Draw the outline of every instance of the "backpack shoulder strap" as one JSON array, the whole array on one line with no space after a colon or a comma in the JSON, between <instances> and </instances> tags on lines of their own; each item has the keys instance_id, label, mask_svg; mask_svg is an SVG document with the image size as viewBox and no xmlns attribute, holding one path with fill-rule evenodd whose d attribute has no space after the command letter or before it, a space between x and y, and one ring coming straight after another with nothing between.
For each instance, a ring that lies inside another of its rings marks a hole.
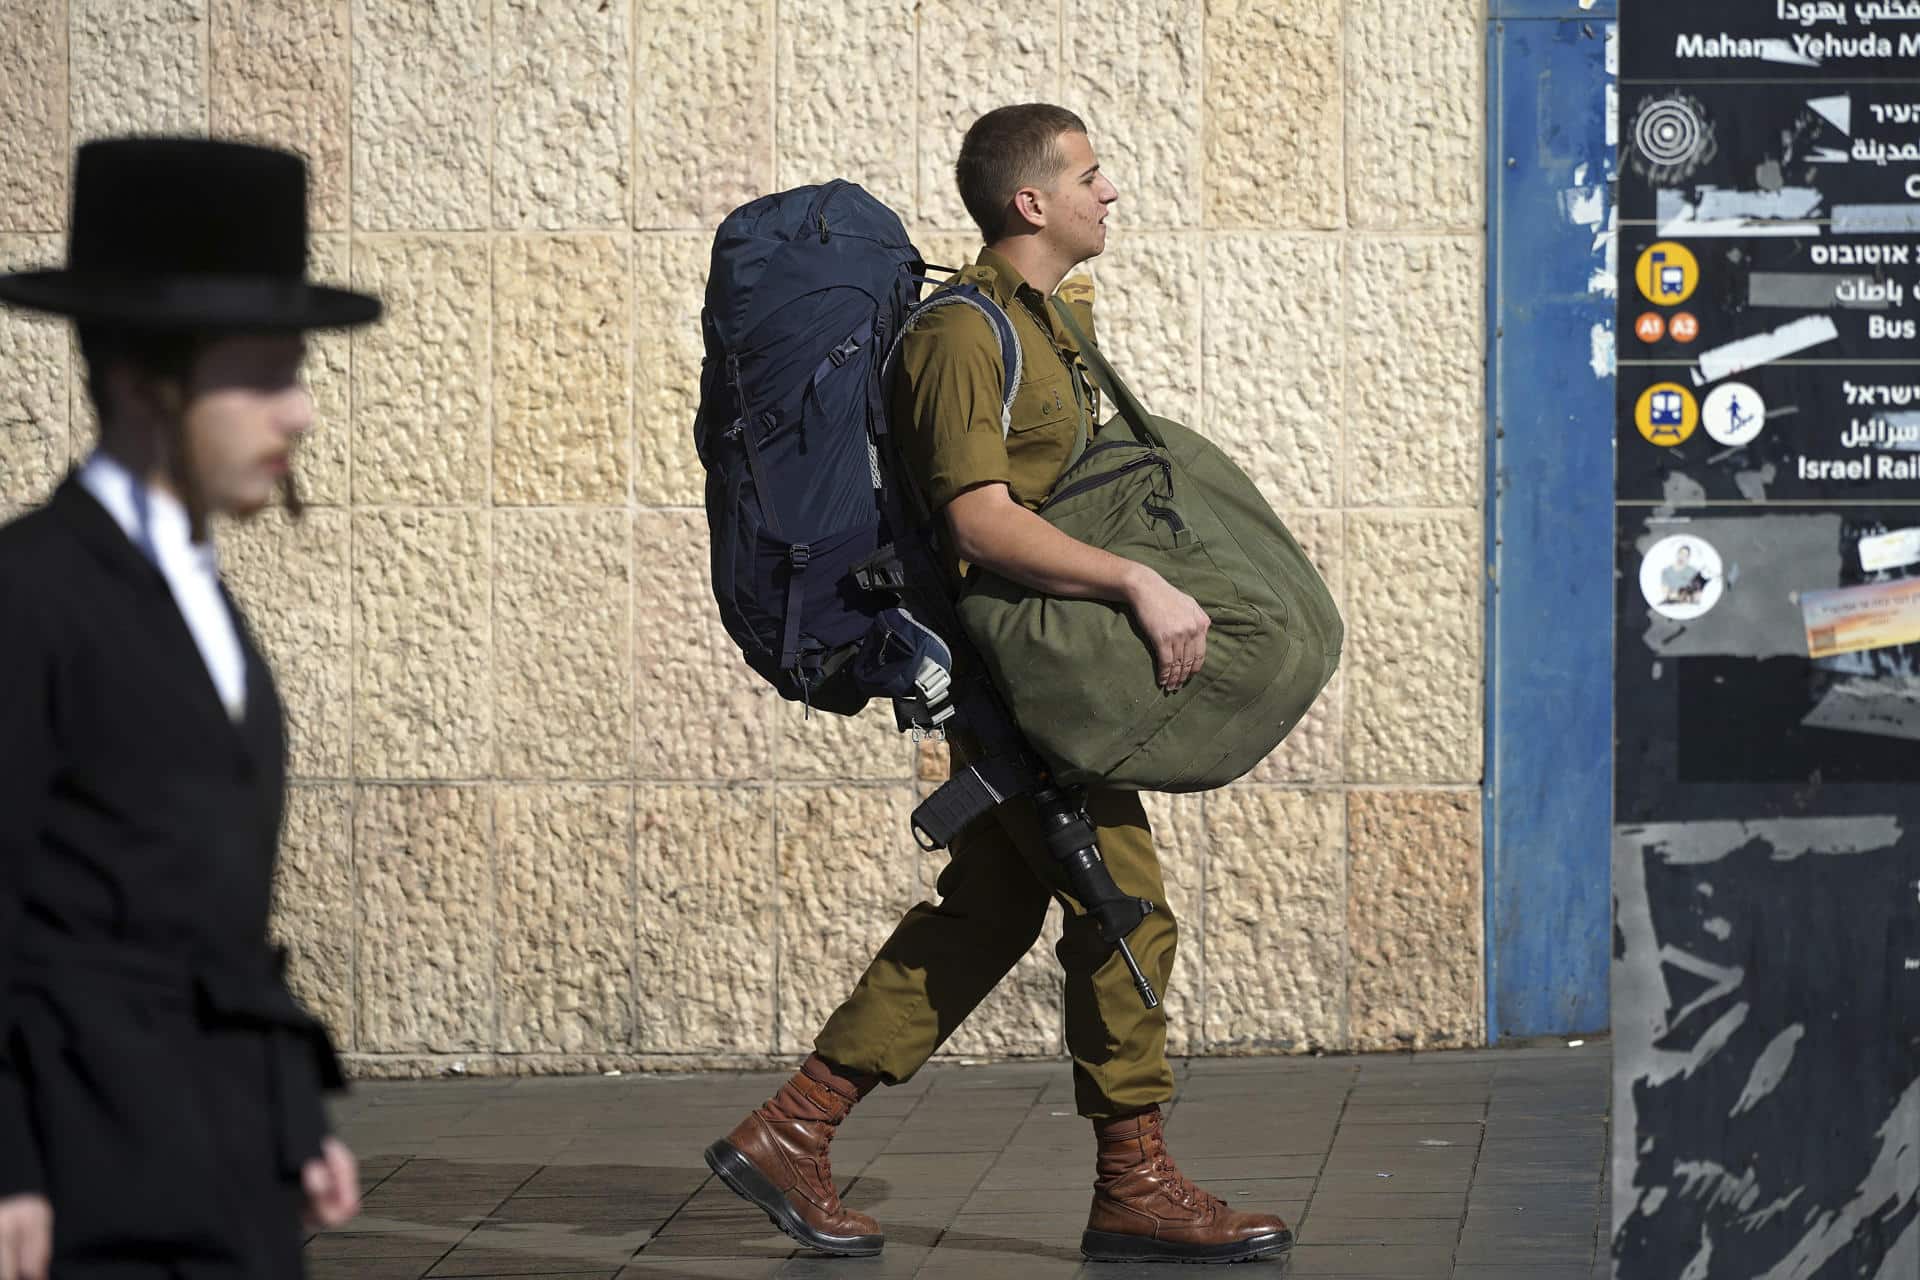
<instances>
[{"instance_id":1,"label":"backpack shoulder strap","mask_svg":"<svg viewBox=\"0 0 1920 1280\"><path fill-rule=\"evenodd\" d=\"M1011 410L1022 375L1022 354L1011 320L995 301L970 282L946 286L909 310L891 346L884 366L883 379L890 383L902 342L915 325L936 309L954 305L968 305L985 319L998 339L1004 371L1001 416L1002 439L1010 432Z\"/></svg>"}]
</instances>

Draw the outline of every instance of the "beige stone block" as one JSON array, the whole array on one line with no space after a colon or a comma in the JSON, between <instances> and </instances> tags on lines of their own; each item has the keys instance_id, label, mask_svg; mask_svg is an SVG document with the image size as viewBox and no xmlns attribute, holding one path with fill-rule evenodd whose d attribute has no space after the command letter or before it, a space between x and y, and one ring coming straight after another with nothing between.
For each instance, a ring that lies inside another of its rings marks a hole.
<instances>
[{"instance_id":1,"label":"beige stone block","mask_svg":"<svg viewBox=\"0 0 1920 1280\"><path fill-rule=\"evenodd\" d=\"M743 0L716 6L701 0L643 0L635 70L635 226L641 229L712 229L732 209L774 189L773 132L774 21L772 0Z\"/></svg>"},{"instance_id":2,"label":"beige stone block","mask_svg":"<svg viewBox=\"0 0 1920 1280\"><path fill-rule=\"evenodd\" d=\"M1210 236L1207 244L1203 373L1206 389L1206 431L1247 471L1276 508L1339 506L1341 459L1345 435L1342 320L1345 303L1341 250L1330 238L1236 233Z\"/></svg>"},{"instance_id":3,"label":"beige stone block","mask_svg":"<svg viewBox=\"0 0 1920 1280\"><path fill-rule=\"evenodd\" d=\"M495 503L624 502L628 491L630 394L628 321L631 311L627 244L614 236L501 237L495 245L494 494Z\"/></svg>"},{"instance_id":4,"label":"beige stone block","mask_svg":"<svg viewBox=\"0 0 1920 1280\"><path fill-rule=\"evenodd\" d=\"M354 287L382 296L388 310L382 323L352 331L354 501L358 504L479 502L487 493L490 375L491 260L486 240L460 237L356 237L352 262Z\"/></svg>"},{"instance_id":5,"label":"beige stone block","mask_svg":"<svg viewBox=\"0 0 1920 1280\"><path fill-rule=\"evenodd\" d=\"M1340 1049L1346 1045L1346 861L1343 800L1338 793L1239 785L1207 796L1208 855L1205 915L1206 995L1204 1018L1206 1048L1215 1051Z\"/></svg>"},{"instance_id":6,"label":"beige stone block","mask_svg":"<svg viewBox=\"0 0 1920 1280\"><path fill-rule=\"evenodd\" d=\"M948 268L961 268L974 262L983 245L978 231L944 231L923 226L910 229L913 242L920 250L929 263ZM933 278L944 279L944 272L929 271ZM929 288L923 287L923 294L932 292Z\"/></svg>"},{"instance_id":7,"label":"beige stone block","mask_svg":"<svg viewBox=\"0 0 1920 1280\"><path fill-rule=\"evenodd\" d=\"M636 787L637 857L636 1049L642 1052L770 1052L774 1044L778 890L772 795L765 787L642 786Z\"/></svg>"},{"instance_id":8,"label":"beige stone block","mask_svg":"<svg viewBox=\"0 0 1920 1280\"><path fill-rule=\"evenodd\" d=\"M496 949L498 913L492 871L492 807L486 788L442 786L360 786L355 795L355 864L359 920L356 951L358 1046L364 1052L457 1052L487 1049L493 1043L497 995Z\"/></svg>"},{"instance_id":9,"label":"beige stone block","mask_svg":"<svg viewBox=\"0 0 1920 1280\"><path fill-rule=\"evenodd\" d=\"M747 667L737 647L722 627L711 589L707 524L699 511L642 511L635 514L634 659L637 736L636 777L650 779L744 780L771 777L770 712L778 696Z\"/></svg>"},{"instance_id":10,"label":"beige stone block","mask_svg":"<svg viewBox=\"0 0 1920 1280\"><path fill-rule=\"evenodd\" d=\"M1345 130L1349 205L1354 225L1369 229L1428 228L1475 229L1483 223L1484 51L1484 6L1476 0L1349 0L1345 36Z\"/></svg>"},{"instance_id":11,"label":"beige stone block","mask_svg":"<svg viewBox=\"0 0 1920 1280\"><path fill-rule=\"evenodd\" d=\"M971 229L975 226L956 188L954 168L966 131L978 117L993 109L1015 103L1052 100L1058 93L1061 68L1060 29L1057 8L1008 0L928 0L919 10L919 219L945 229Z\"/></svg>"},{"instance_id":12,"label":"beige stone block","mask_svg":"<svg viewBox=\"0 0 1920 1280\"><path fill-rule=\"evenodd\" d=\"M476 512L400 510L354 512L354 763L357 778L429 779L485 777L493 761L493 711L489 676L492 645L488 618L492 571L485 515Z\"/></svg>"},{"instance_id":13,"label":"beige stone block","mask_svg":"<svg viewBox=\"0 0 1920 1280\"><path fill-rule=\"evenodd\" d=\"M1482 771L1482 518L1475 511L1416 514L1355 513L1348 516L1349 585L1345 655L1347 778L1367 782L1478 782Z\"/></svg>"},{"instance_id":14,"label":"beige stone block","mask_svg":"<svg viewBox=\"0 0 1920 1280\"><path fill-rule=\"evenodd\" d=\"M497 727L496 773L508 777L612 778L625 776L630 765L633 717L632 608L629 574L631 547L630 515L624 510L500 510L494 515L494 693Z\"/></svg>"},{"instance_id":15,"label":"beige stone block","mask_svg":"<svg viewBox=\"0 0 1920 1280\"><path fill-rule=\"evenodd\" d=\"M1208 430L1200 418L1202 355L1202 286L1206 243L1198 235L1120 229L1113 234L1106 252L1094 261L1096 342L1127 384L1152 413ZM1103 418L1118 412L1115 405L1102 403Z\"/></svg>"},{"instance_id":16,"label":"beige stone block","mask_svg":"<svg viewBox=\"0 0 1920 1280\"><path fill-rule=\"evenodd\" d=\"M819 4L781 7L776 85L776 185L785 188L842 177L858 183L906 220L914 217L915 143L912 110L902 97L904 87L915 84L915 8L909 5Z\"/></svg>"},{"instance_id":17,"label":"beige stone block","mask_svg":"<svg viewBox=\"0 0 1920 1280\"><path fill-rule=\"evenodd\" d=\"M293 777L343 779L351 776L352 643L350 519L346 510L315 507L296 523L282 509L270 508L249 521L230 524L218 531L222 575L242 608L274 675L286 715L290 772Z\"/></svg>"},{"instance_id":18,"label":"beige stone block","mask_svg":"<svg viewBox=\"0 0 1920 1280\"><path fill-rule=\"evenodd\" d=\"M0 500L24 505L43 501L65 471L68 453L70 326L64 318L0 307L0 368L7 372L0 380ZM0 235L0 272L57 266L65 255L62 240L58 235Z\"/></svg>"},{"instance_id":19,"label":"beige stone block","mask_svg":"<svg viewBox=\"0 0 1920 1280\"><path fill-rule=\"evenodd\" d=\"M348 10L346 0L211 0L211 122L214 135L266 142L300 153L308 163L310 224L315 229L346 230L349 225L348 157L351 78L349 67Z\"/></svg>"},{"instance_id":20,"label":"beige stone block","mask_svg":"<svg viewBox=\"0 0 1920 1280\"><path fill-rule=\"evenodd\" d=\"M916 752L911 737L897 729L891 703L883 699L870 702L860 714L850 718L816 711L809 717L801 705L784 703L774 708L775 746L774 775L782 780L834 781L839 780L906 781L913 778Z\"/></svg>"},{"instance_id":21,"label":"beige stone block","mask_svg":"<svg viewBox=\"0 0 1920 1280\"><path fill-rule=\"evenodd\" d=\"M500 880L498 925L499 1031L496 1047L503 1052L588 1052L626 1049L633 1030L634 885L633 796L630 787L575 785L501 786L493 797Z\"/></svg>"},{"instance_id":22,"label":"beige stone block","mask_svg":"<svg viewBox=\"0 0 1920 1280\"><path fill-rule=\"evenodd\" d=\"M1282 743L1248 774L1248 781L1260 783L1330 782L1340 780L1344 766L1342 747L1342 716L1345 670L1337 672L1325 691ZM1281 512L1284 521L1345 612L1343 520L1337 512Z\"/></svg>"},{"instance_id":23,"label":"beige stone block","mask_svg":"<svg viewBox=\"0 0 1920 1280\"><path fill-rule=\"evenodd\" d=\"M136 133L206 134L209 124L207 82L207 0L68 0L69 41L70 129L73 144L110 134Z\"/></svg>"},{"instance_id":24,"label":"beige stone block","mask_svg":"<svg viewBox=\"0 0 1920 1280\"><path fill-rule=\"evenodd\" d=\"M0 232L58 231L68 215L68 170L69 54L65 6L42 0L0 0L0 30L8 34L0 49Z\"/></svg>"},{"instance_id":25,"label":"beige stone block","mask_svg":"<svg viewBox=\"0 0 1920 1280\"><path fill-rule=\"evenodd\" d=\"M1355 1049L1424 1049L1485 1044L1480 807L1477 791L1355 792L1348 797L1350 857L1348 921L1351 1034Z\"/></svg>"},{"instance_id":26,"label":"beige stone block","mask_svg":"<svg viewBox=\"0 0 1920 1280\"><path fill-rule=\"evenodd\" d=\"M942 739L927 738L917 743L915 749L915 778L919 781L936 783L944 782L950 775L952 760L949 744Z\"/></svg>"},{"instance_id":27,"label":"beige stone block","mask_svg":"<svg viewBox=\"0 0 1920 1280\"><path fill-rule=\"evenodd\" d=\"M700 398L700 372L704 349L700 319L709 264L711 232L698 234L650 233L636 237L634 272L635 317L634 498L642 504L697 506L703 501L704 474L693 441L693 425Z\"/></svg>"},{"instance_id":28,"label":"beige stone block","mask_svg":"<svg viewBox=\"0 0 1920 1280\"><path fill-rule=\"evenodd\" d=\"M1175 228L1197 226L1202 212L1203 0L1065 0L1062 28L1065 40L1062 105L1079 113L1087 123L1097 156L1122 197L1109 223L1115 227Z\"/></svg>"},{"instance_id":29,"label":"beige stone block","mask_svg":"<svg viewBox=\"0 0 1920 1280\"><path fill-rule=\"evenodd\" d=\"M86 386L87 365L82 356L75 327L66 322L60 322L66 333L67 353L65 364L67 372L67 419L66 446L68 466L78 466L98 443L98 416Z\"/></svg>"},{"instance_id":30,"label":"beige stone block","mask_svg":"<svg viewBox=\"0 0 1920 1280\"><path fill-rule=\"evenodd\" d=\"M1203 795L1142 794L1178 937L1174 968L1166 990L1159 993L1167 1020L1167 1053L1177 1055L1199 1052L1205 1038L1201 1015L1205 982L1205 890L1208 841Z\"/></svg>"},{"instance_id":31,"label":"beige stone block","mask_svg":"<svg viewBox=\"0 0 1920 1280\"><path fill-rule=\"evenodd\" d=\"M492 140L488 0L423 0L399 5L382 0L353 0L352 180L354 225L361 230L478 230L489 226L489 154Z\"/></svg>"},{"instance_id":32,"label":"beige stone block","mask_svg":"<svg viewBox=\"0 0 1920 1280\"><path fill-rule=\"evenodd\" d=\"M806 1053L827 1018L849 992L912 901L917 857L907 820L916 802L912 786L781 786L775 788L781 969L777 1052Z\"/></svg>"},{"instance_id":33,"label":"beige stone block","mask_svg":"<svg viewBox=\"0 0 1920 1280\"><path fill-rule=\"evenodd\" d=\"M631 154L632 0L558 4L536 0L495 0L493 19L495 93L493 214L495 227L558 229L627 226Z\"/></svg>"},{"instance_id":34,"label":"beige stone block","mask_svg":"<svg viewBox=\"0 0 1920 1280\"><path fill-rule=\"evenodd\" d=\"M314 424L300 445L297 474L303 499L309 503L345 506L351 500L351 336L347 330L313 331L306 335L307 355L302 374L314 402ZM346 234L319 234L310 238L309 273L317 281L332 284L351 281L350 242Z\"/></svg>"},{"instance_id":35,"label":"beige stone block","mask_svg":"<svg viewBox=\"0 0 1920 1280\"><path fill-rule=\"evenodd\" d=\"M1341 150L1341 75L1343 7L1339 0L1209 0L1206 6L1205 159L1205 213L1208 226L1241 227L1336 228L1344 221L1344 168Z\"/></svg>"},{"instance_id":36,"label":"beige stone block","mask_svg":"<svg viewBox=\"0 0 1920 1280\"><path fill-rule=\"evenodd\" d=\"M1346 349L1346 412L1356 429L1347 437L1346 500L1352 506L1464 506L1479 503L1484 442L1483 255L1477 239L1448 237L1407 240L1358 239L1348 249L1347 290L1361 304L1348 309Z\"/></svg>"},{"instance_id":37,"label":"beige stone block","mask_svg":"<svg viewBox=\"0 0 1920 1280\"><path fill-rule=\"evenodd\" d=\"M295 995L326 1024L339 1050L354 1049L354 994L355 904L352 850L352 789L344 785L296 785L288 789L285 822L279 849L270 932L274 940L288 949L288 982Z\"/></svg>"}]
</instances>

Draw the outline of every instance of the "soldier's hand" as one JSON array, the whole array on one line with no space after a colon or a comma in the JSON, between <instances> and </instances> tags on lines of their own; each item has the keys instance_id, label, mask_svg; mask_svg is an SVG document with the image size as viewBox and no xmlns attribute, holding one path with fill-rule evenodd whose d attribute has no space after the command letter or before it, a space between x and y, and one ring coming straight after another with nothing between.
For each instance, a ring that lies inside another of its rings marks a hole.
<instances>
[{"instance_id":1,"label":"soldier's hand","mask_svg":"<svg viewBox=\"0 0 1920 1280\"><path fill-rule=\"evenodd\" d=\"M52 1209L47 1197L35 1194L23 1194L0 1198L0 1280L47 1280L52 1252Z\"/></svg>"},{"instance_id":2,"label":"soldier's hand","mask_svg":"<svg viewBox=\"0 0 1920 1280\"><path fill-rule=\"evenodd\" d=\"M321 1155L306 1162L301 1175L307 1202L304 1218L309 1228L330 1228L344 1225L358 1213L360 1192L357 1162L350 1150L336 1138L329 1136L323 1140Z\"/></svg>"},{"instance_id":3,"label":"soldier's hand","mask_svg":"<svg viewBox=\"0 0 1920 1280\"><path fill-rule=\"evenodd\" d=\"M1155 655L1157 684L1168 693L1180 689L1200 668L1206 657L1206 638L1212 622L1194 598L1172 586L1160 575L1150 570L1140 573L1129 595L1129 604Z\"/></svg>"}]
</instances>

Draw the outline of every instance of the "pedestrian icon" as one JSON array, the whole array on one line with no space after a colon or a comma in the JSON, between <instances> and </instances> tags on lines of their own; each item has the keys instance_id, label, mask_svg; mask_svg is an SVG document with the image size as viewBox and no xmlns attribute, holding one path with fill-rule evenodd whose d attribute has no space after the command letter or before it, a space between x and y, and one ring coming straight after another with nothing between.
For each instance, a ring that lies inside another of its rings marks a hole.
<instances>
[{"instance_id":1,"label":"pedestrian icon","mask_svg":"<svg viewBox=\"0 0 1920 1280\"><path fill-rule=\"evenodd\" d=\"M1636 406L1636 425L1641 435L1651 443L1664 447L1677 446L1689 438L1699 423L1699 408L1691 393L1678 383L1655 384L1642 393Z\"/></svg>"},{"instance_id":2,"label":"pedestrian icon","mask_svg":"<svg viewBox=\"0 0 1920 1280\"><path fill-rule=\"evenodd\" d=\"M1712 439L1725 446L1734 447L1744 446L1758 436L1763 426L1767 411L1764 400L1752 386L1738 382L1729 382L1716 387L1707 397L1701 409L1701 424Z\"/></svg>"},{"instance_id":3,"label":"pedestrian icon","mask_svg":"<svg viewBox=\"0 0 1920 1280\"><path fill-rule=\"evenodd\" d=\"M1636 282L1644 297L1657 305L1672 306L1685 302L1693 293L1699 282L1699 265L1690 250L1676 242L1664 241L1653 245L1642 253L1636 267Z\"/></svg>"}]
</instances>

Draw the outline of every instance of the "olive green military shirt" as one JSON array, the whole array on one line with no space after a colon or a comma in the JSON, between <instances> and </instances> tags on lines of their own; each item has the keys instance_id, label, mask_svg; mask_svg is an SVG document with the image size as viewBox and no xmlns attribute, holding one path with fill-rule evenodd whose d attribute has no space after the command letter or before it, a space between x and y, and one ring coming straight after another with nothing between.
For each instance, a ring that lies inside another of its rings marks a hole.
<instances>
[{"instance_id":1,"label":"olive green military shirt","mask_svg":"<svg viewBox=\"0 0 1920 1280\"><path fill-rule=\"evenodd\" d=\"M1073 452L1083 425L1090 439L1099 408L1080 358L1078 344L1043 296L1003 256L985 248L953 281L975 283L1010 316L1021 351L1022 373L1004 440L1002 434L1004 375L998 337L985 318L969 306L935 308L902 339L891 393L890 422L899 434L903 457L930 510L937 512L963 491L987 483L1006 482L1015 501L1036 509L1049 494ZM1084 277L1071 277L1057 290L1089 337L1093 339L1092 286Z\"/></svg>"}]
</instances>

